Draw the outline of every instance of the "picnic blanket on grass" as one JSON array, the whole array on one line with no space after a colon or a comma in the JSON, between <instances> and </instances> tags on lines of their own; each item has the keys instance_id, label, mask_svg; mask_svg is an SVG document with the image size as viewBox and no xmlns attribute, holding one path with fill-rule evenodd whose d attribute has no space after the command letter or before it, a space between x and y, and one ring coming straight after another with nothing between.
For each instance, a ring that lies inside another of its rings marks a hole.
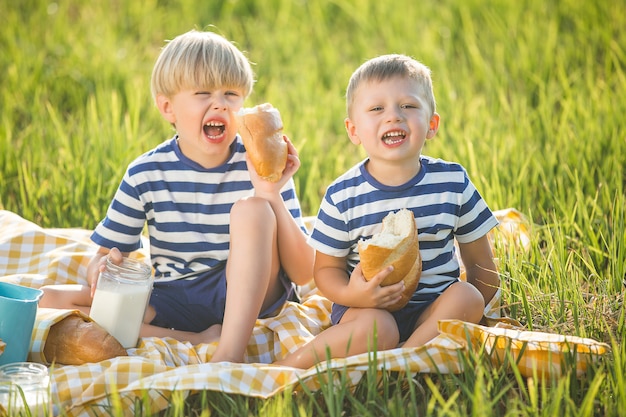
<instances>
[{"instance_id":1,"label":"picnic blanket on grass","mask_svg":"<svg viewBox=\"0 0 626 417\"><path fill-rule=\"evenodd\" d=\"M76 366L51 365L42 352L51 326L69 315L81 313L76 310L39 309L32 338L29 361L50 365L52 399L57 411L62 410L69 416L101 415L110 403L109 394L116 391L129 414L133 416L133 403L136 398L150 397L154 413L166 408L173 392L188 394L203 390L211 390L262 398L268 398L287 389L319 389L321 375L341 374L348 384L356 385L364 374L370 370L373 362L378 372L439 373L458 373L463 371L464 358L471 349L486 349L495 362L502 364L510 357L523 375L560 374L563 351L576 358L577 371L584 372L588 363L607 351L608 346L590 339L527 331L517 322L500 317L500 293L485 310L485 315L490 318L490 327L452 320L440 322L441 335L421 348L400 348L327 361L307 371L270 364L311 339L329 325L331 303L311 284L301 288L301 303L288 302L275 317L257 320L246 354L246 364L207 363L216 348L215 344L192 345L167 338L141 338L137 347L128 350L128 356ZM96 248L89 238L91 231L80 229L45 229L9 211L0 211L0 280L26 286L37 287L48 284L84 284L87 265ZM508 209L495 212L501 223L492 233L491 239L503 238L516 250L527 248L530 241L529 225L519 211ZM147 252L139 252L137 257L148 257Z\"/></svg>"}]
</instances>

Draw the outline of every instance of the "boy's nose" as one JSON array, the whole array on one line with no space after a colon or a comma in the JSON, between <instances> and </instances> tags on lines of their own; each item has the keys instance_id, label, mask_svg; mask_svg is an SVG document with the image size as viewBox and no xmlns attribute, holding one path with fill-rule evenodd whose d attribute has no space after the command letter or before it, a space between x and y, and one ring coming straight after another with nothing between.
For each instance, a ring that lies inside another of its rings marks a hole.
<instances>
[{"instance_id":1,"label":"boy's nose","mask_svg":"<svg viewBox=\"0 0 626 417\"><path fill-rule=\"evenodd\" d=\"M400 109L395 108L391 108L393 109L390 109L387 115L387 117L388 121L393 122L401 121L403 117L401 112Z\"/></svg>"},{"instance_id":2,"label":"boy's nose","mask_svg":"<svg viewBox=\"0 0 626 417\"><path fill-rule=\"evenodd\" d=\"M213 104L212 108L216 110L227 110L228 107L227 104L226 100L224 98L216 97Z\"/></svg>"}]
</instances>

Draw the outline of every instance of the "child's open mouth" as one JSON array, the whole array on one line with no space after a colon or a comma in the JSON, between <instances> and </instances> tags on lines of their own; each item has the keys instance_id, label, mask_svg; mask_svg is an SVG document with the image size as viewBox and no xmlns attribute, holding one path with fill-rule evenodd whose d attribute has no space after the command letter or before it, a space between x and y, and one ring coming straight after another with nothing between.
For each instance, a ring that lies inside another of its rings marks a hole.
<instances>
[{"instance_id":1,"label":"child's open mouth","mask_svg":"<svg viewBox=\"0 0 626 417\"><path fill-rule=\"evenodd\" d=\"M221 122L209 122L203 126L203 130L206 136L210 139L217 139L223 135L225 130L225 124Z\"/></svg>"},{"instance_id":2,"label":"child's open mouth","mask_svg":"<svg viewBox=\"0 0 626 417\"><path fill-rule=\"evenodd\" d=\"M388 132L384 134L382 138L383 142L387 145L394 145L400 143L404 140L406 136L405 132L401 131L391 131L393 132Z\"/></svg>"}]
</instances>

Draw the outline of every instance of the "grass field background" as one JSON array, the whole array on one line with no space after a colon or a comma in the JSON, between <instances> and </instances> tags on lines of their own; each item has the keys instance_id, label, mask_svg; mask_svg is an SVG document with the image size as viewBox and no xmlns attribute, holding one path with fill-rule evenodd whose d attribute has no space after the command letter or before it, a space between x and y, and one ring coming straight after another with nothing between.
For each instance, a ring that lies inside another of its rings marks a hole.
<instances>
[{"instance_id":1,"label":"grass field background","mask_svg":"<svg viewBox=\"0 0 626 417\"><path fill-rule=\"evenodd\" d=\"M269 101L281 110L286 132L299 150L302 166L295 178L305 214L314 216L326 185L365 155L350 143L343 128L345 87L352 71L366 59L384 53L405 53L431 67L441 124L437 137L428 143L423 153L462 163L492 209L516 207L533 222L533 241L529 252L499 252L505 302L511 315L531 328L594 338L612 344L612 352L587 379L568 376L540 388L492 369L429 386L423 379L415 382L429 387L423 397L383 396L373 400L388 415L398 416L414 409L434 415L466 415L482 404L492 415L616 415L626 409L624 299L626 272L625 196L626 172L626 1L534 0L480 0L398 1L351 0L101 1L0 0L0 209L11 210L44 227L93 227L101 219L129 161L174 134L150 100L149 81L152 66L164 41L192 28L215 30L235 42L254 63L257 82L247 105ZM333 415L327 395L293 403L290 397L259 404L215 397L209 398L223 405L237 403L239 412L283 411L288 415ZM366 415L358 390L342 403L352 414Z\"/></svg>"}]
</instances>

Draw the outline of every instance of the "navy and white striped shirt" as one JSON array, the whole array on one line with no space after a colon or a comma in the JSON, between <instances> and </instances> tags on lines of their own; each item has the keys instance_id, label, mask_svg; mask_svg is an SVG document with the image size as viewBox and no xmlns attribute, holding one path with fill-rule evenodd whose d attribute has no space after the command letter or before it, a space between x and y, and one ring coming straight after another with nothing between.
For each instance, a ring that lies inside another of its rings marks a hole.
<instances>
[{"instance_id":1,"label":"navy and white striped shirt","mask_svg":"<svg viewBox=\"0 0 626 417\"><path fill-rule=\"evenodd\" d=\"M107 212L106 217L95 229L91 237L96 244L108 248L117 247L123 252L131 252L141 247L141 235L146 223L149 237L151 262L155 270L155 279L166 281L184 278L192 278L226 261L229 253L229 214L234 203L242 198L253 195L253 188L245 161L245 149L239 136L231 146L231 157L223 165L210 169L204 168L182 154L175 137L134 160L129 166ZM280 192L291 214L305 231L299 202L296 195L294 183L291 179Z\"/></svg>"},{"instance_id":2,"label":"navy and white striped shirt","mask_svg":"<svg viewBox=\"0 0 626 417\"><path fill-rule=\"evenodd\" d=\"M458 260L455 254L454 239L461 243L469 243L481 237L499 223L470 180L465 170L461 165L421 155L421 169L413 179L401 186L387 186L380 183L369 174L365 167L366 160L357 164L333 182L327 189L319 210L309 242L317 250L330 256L347 257L349 275L360 260L356 247L359 240L369 238L380 230L382 219L391 211L407 208L413 212L416 221L422 262L422 274L420 280L420 289L425 293L438 293L452 281L458 280L460 273Z\"/></svg>"}]
</instances>

